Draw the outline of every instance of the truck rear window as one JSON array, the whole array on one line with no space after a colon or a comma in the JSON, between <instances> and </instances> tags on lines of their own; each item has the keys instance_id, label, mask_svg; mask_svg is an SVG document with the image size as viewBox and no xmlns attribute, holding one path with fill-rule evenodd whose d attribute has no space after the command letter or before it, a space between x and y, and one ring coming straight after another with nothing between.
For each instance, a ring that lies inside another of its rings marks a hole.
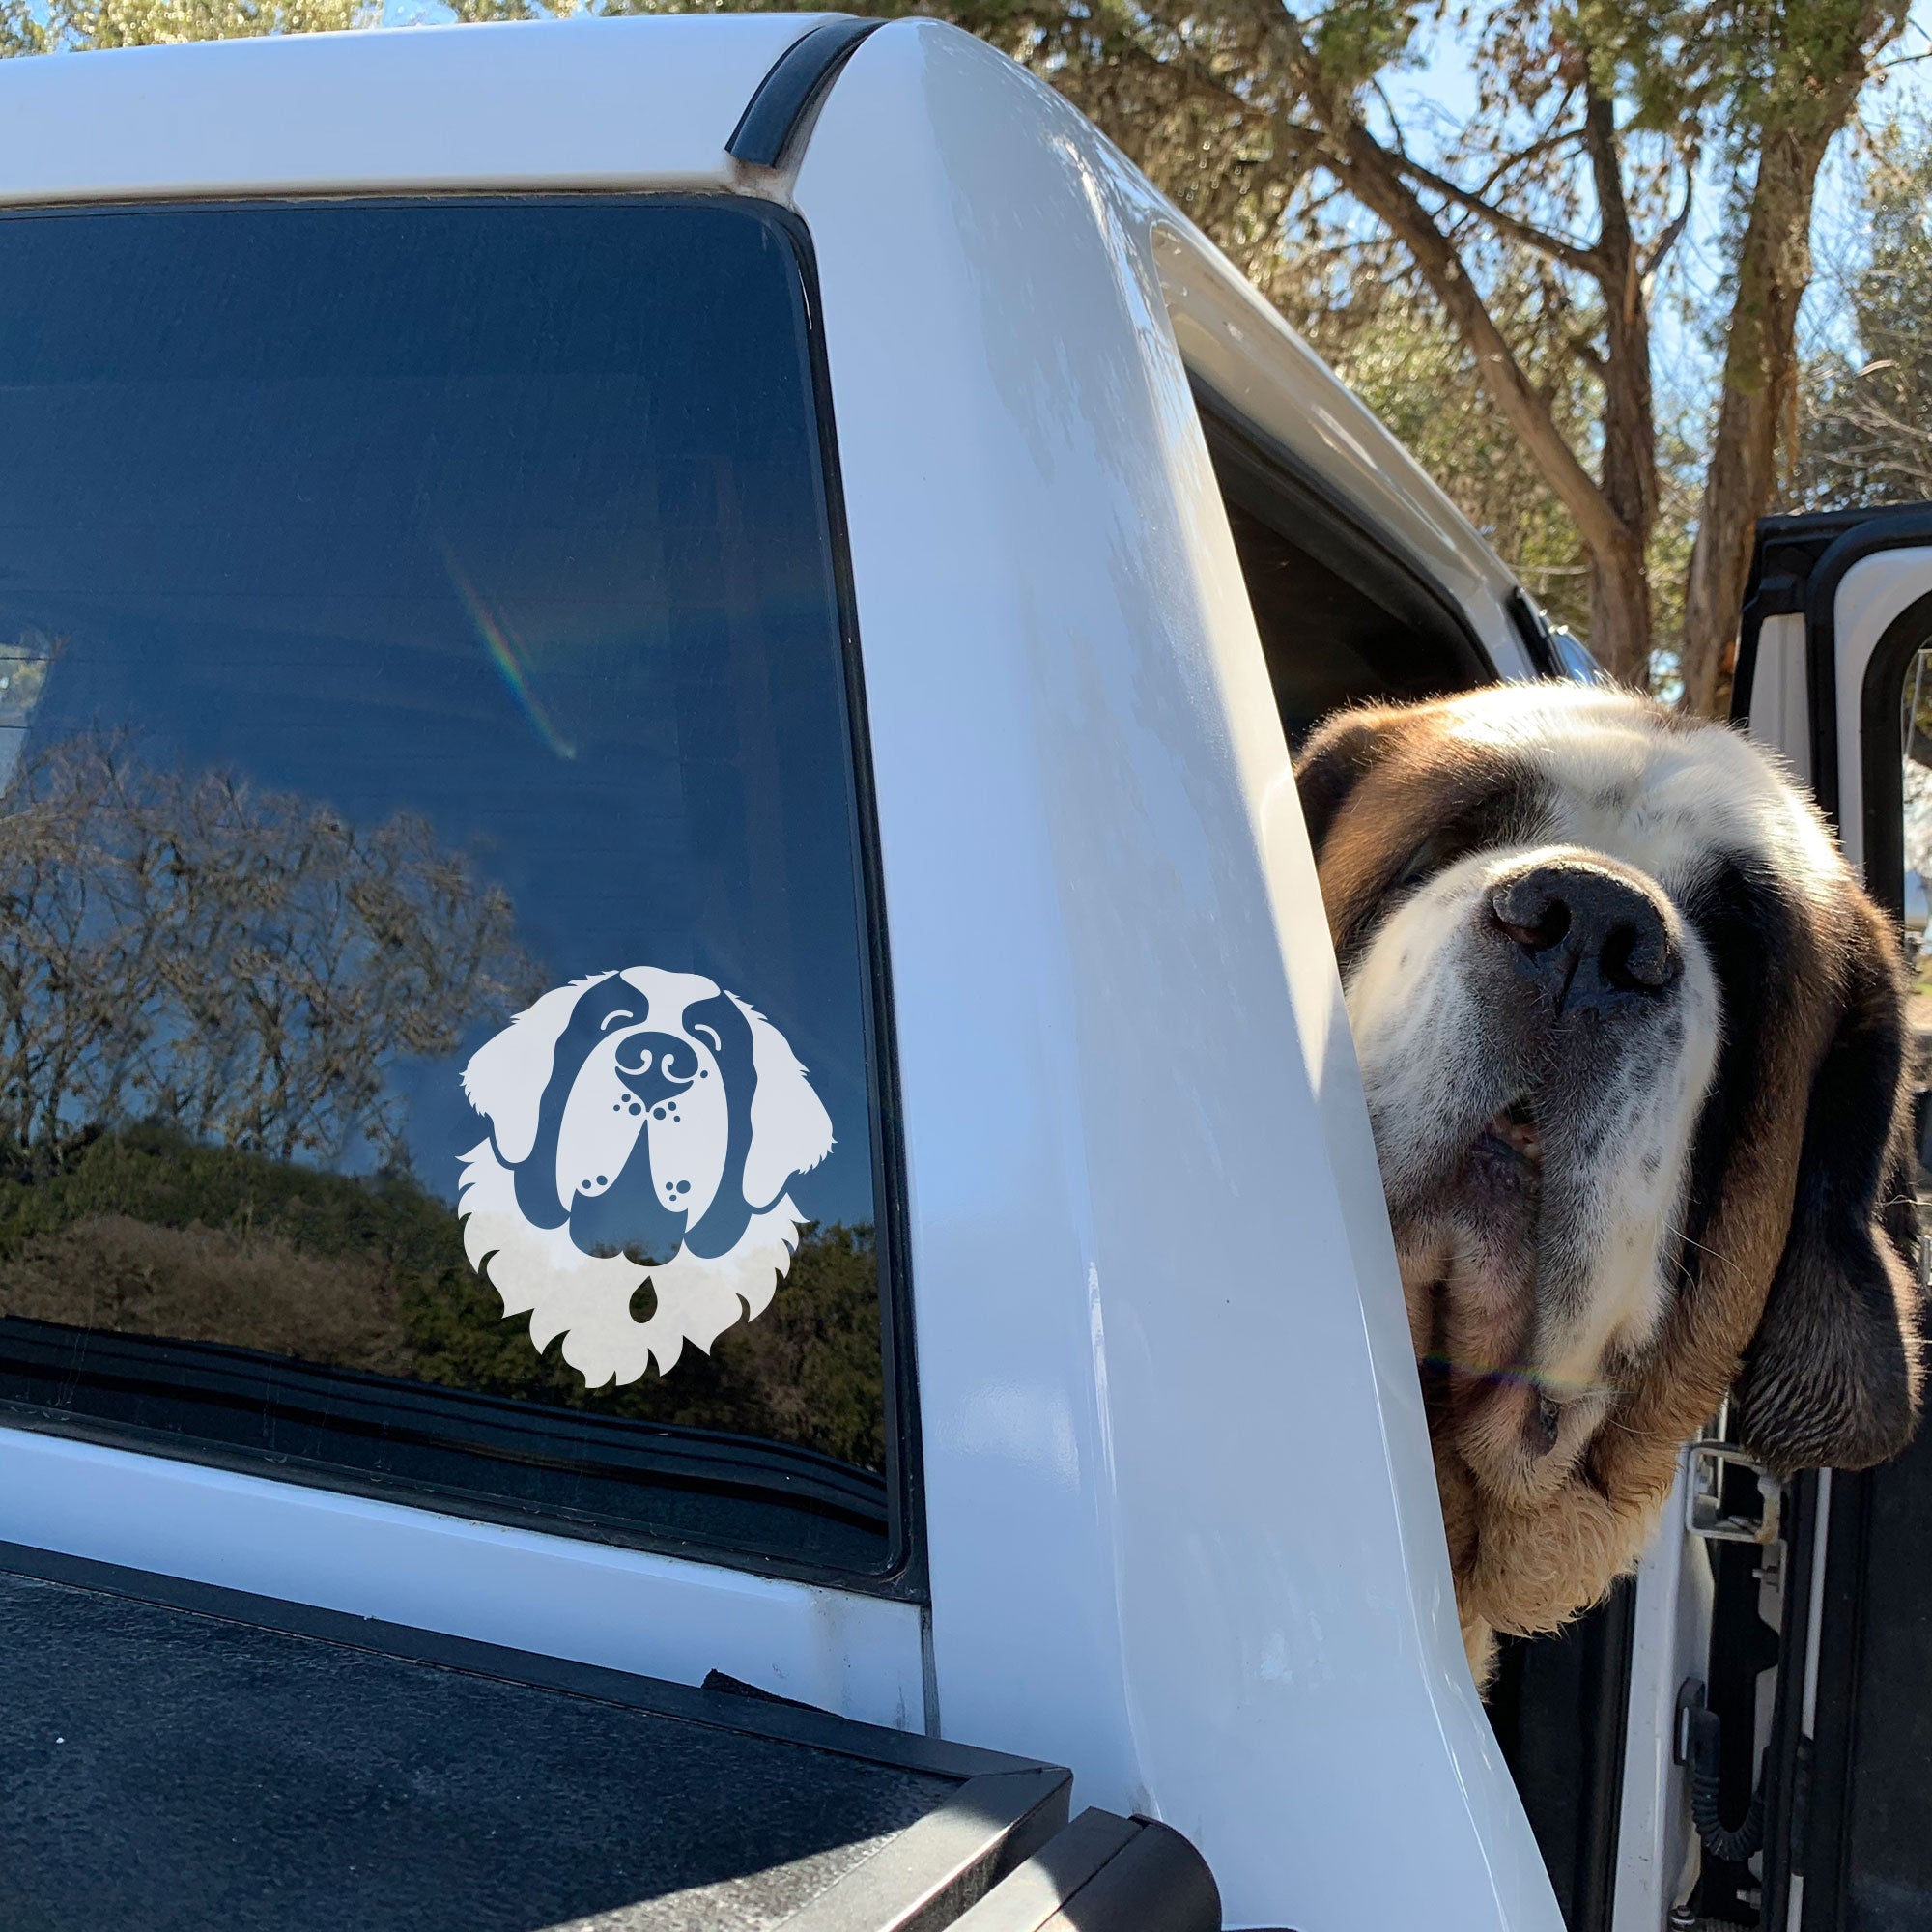
<instances>
[{"instance_id":1,"label":"truck rear window","mask_svg":"<svg viewBox=\"0 0 1932 1932\"><path fill-rule=\"evenodd\" d=\"M586 1534L801 1569L887 1577L905 1561L877 1090L882 1076L858 749L802 248L781 215L743 200L544 200L230 206L20 215L0 224L0 1420Z\"/></svg>"}]
</instances>

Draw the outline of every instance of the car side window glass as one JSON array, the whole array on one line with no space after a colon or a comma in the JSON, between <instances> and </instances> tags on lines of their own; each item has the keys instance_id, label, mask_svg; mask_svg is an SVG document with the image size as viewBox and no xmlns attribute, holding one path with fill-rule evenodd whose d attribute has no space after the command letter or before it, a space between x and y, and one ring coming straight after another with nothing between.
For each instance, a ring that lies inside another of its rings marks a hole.
<instances>
[{"instance_id":1,"label":"car side window glass","mask_svg":"<svg viewBox=\"0 0 1932 1932\"><path fill-rule=\"evenodd\" d=\"M1932 910L1932 646L1920 644L1907 658L1899 691L1899 762L1902 813L1901 894L1903 942L1908 980L1909 1048L1914 1057L1916 1088L1932 1086L1932 952L1927 946L1928 910ZM1918 1121L1918 1186L1922 1205L1932 1201L1932 1120Z\"/></svg>"},{"instance_id":2,"label":"car side window glass","mask_svg":"<svg viewBox=\"0 0 1932 1932\"><path fill-rule=\"evenodd\" d=\"M782 215L745 200L581 200L258 205L31 214L0 221L0 1419L582 1533L865 1577L903 1566L877 1090L881 1073L861 790L802 244Z\"/></svg>"}]
</instances>

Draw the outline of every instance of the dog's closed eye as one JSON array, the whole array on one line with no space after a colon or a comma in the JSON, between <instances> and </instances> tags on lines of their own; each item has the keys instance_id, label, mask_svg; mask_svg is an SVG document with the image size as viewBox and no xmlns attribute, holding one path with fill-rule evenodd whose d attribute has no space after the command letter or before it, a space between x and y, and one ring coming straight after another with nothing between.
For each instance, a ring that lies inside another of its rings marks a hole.
<instances>
[{"instance_id":1,"label":"dog's closed eye","mask_svg":"<svg viewBox=\"0 0 1932 1932\"><path fill-rule=\"evenodd\" d=\"M612 1026L620 1021L633 1019L635 1016L631 1009L619 1009L608 1015L600 1022L599 1033L608 1032Z\"/></svg>"},{"instance_id":2,"label":"dog's closed eye","mask_svg":"<svg viewBox=\"0 0 1932 1932\"><path fill-rule=\"evenodd\" d=\"M1391 882L1390 891L1406 892L1423 883L1453 855L1452 840L1448 833L1436 832L1413 847L1403 862Z\"/></svg>"},{"instance_id":3,"label":"dog's closed eye","mask_svg":"<svg viewBox=\"0 0 1932 1932\"><path fill-rule=\"evenodd\" d=\"M693 1024L691 1031L696 1035L701 1036L708 1040L714 1053L722 1053L722 1040L719 1033L707 1024L700 1022Z\"/></svg>"}]
</instances>

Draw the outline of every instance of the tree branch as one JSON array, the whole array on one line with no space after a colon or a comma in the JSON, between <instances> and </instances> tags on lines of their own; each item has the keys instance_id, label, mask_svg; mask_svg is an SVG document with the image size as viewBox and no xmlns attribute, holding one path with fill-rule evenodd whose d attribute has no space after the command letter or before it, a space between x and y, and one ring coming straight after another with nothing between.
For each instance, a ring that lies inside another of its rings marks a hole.
<instances>
[{"instance_id":1,"label":"tree branch","mask_svg":"<svg viewBox=\"0 0 1932 1932\"><path fill-rule=\"evenodd\" d=\"M1687 168L1684 202L1678 213L1660 235L1644 257L1640 270L1641 277L1647 281L1658 270L1684 234L1691 210L1694 183L1694 161L1687 160Z\"/></svg>"},{"instance_id":2,"label":"tree branch","mask_svg":"<svg viewBox=\"0 0 1932 1932\"><path fill-rule=\"evenodd\" d=\"M1641 537L1619 516L1559 430L1549 408L1512 351L1460 257L1404 173L1405 159L1381 147L1365 126L1346 91L1335 87L1303 37L1297 20L1276 0L1248 0L1264 36L1275 43L1316 124L1326 164L1406 249L1473 359L1485 390L1523 444L1532 463L1573 519L1586 547L1604 573L1641 569Z\"/></svg>"},{"instance_id":3,"label":"tree branch","mask_svg":"<svg viewBox=\"0 0 1932 1932\"><path fill-rule=\"evenodd\" d=\"M1585 129L1579 125L1550 133L1498 161L1476 191L1487 199L1506 176L1522 164L1582 138ZM1554 119L1560 121L1568 110L1576 91L1572 89L1566 92L1555 112Z\"/></svg>"},{"instance_id":4,"label":"tree branch","mask_svg":"<svg viewBox=\"0 0 1932 1932\"><path fill-rule=\"evenodd\" d=\"M1600 278L1611 302L1627 312L1636 293L1634 253L1628 209L1624 190L1612 102L1591 87L1587 90L1583 135L1600 213L1599 235L1594 251L1602 265Z\"/></svg>"},{"instance_id":5,"label":"tree branch","mask_svg":"<svg viewBox=\"0 0 1932 1932\"><path fill-rule=\"evenodd\" d=\"M1551 260L1601 281L1605 270L1597 251L1566 238L1556 237L1487 200L1475 190L1466 189L1412 158L1405 151L1388 155L1393 164L1411 180L1467 210L1504 234Z\"/></svg>"},{"instance_id":6,"label":"tree branch","mask_svg":"<svg viewBox=\"0 0 1932 1932\"><path fill-rule=\"evenodd\" d=\"M1625 560L1633 548L1633 537L1557 427L1548 404L1517 359L1457 253L1400 172L1399 164L1356 123L1342 131L1344 153L1331 160L1356 196L1402 242L1473 356L1486 391L1521 440L1533 463L1573 518L1586 545L1602 558Z\"/></svg>"}]
</instances>

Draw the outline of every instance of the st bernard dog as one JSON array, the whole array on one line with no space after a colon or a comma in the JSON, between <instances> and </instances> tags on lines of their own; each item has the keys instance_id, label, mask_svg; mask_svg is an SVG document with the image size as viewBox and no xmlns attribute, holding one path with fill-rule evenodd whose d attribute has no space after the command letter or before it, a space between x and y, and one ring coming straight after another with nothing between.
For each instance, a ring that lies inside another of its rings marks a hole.
<instances>
[{"instance_id":1,"label":"st bernard dog","mask_svg":"<svg viewBox=\"0 0 1932 1932\"><path fill-rule=\"evenodd\" d=\"M1899 1450L1915 1427L1920 1381L1916 1209L1901 961L1887 922L1860 888L1816 809L1747 738L1605 688L1531 683L1398 708L1345 710L1313 732L1295 768L1361 1065L1426 1400L1465 1641L1479 1684L1491 1673L1497 1633L1547 1633L1597 1600L1634 1561L1659 1519L1681 1448L1732 1394L1739 1439L1771 1470L1868 1466Z\"/></svg>"},{"instance_id":2,"label":"st bernard dog","mask_svg":"<svg viewBox=\"0 0 1932 1932\"><path fill-rule=\"evenodd\" d=\"M797 1245L802 1219L787 1191L791 1179L822 1162L835 1145L831 1121L787 1042L761 1012L707 978L644 966L591 976L545 994L472 1055L462 1077L466 1095L489 1123L489 1135L464 1157L458 1205L469 1261L501 1295L505 1317L529 1312L531 1340L539 1351L562 1334L561 1356L593 1387L638 1380L654 1358L661 1374L673 1368L687 1341L706 1350L724 1329L766 1309Z\"/></svg>"}]
</instances>

